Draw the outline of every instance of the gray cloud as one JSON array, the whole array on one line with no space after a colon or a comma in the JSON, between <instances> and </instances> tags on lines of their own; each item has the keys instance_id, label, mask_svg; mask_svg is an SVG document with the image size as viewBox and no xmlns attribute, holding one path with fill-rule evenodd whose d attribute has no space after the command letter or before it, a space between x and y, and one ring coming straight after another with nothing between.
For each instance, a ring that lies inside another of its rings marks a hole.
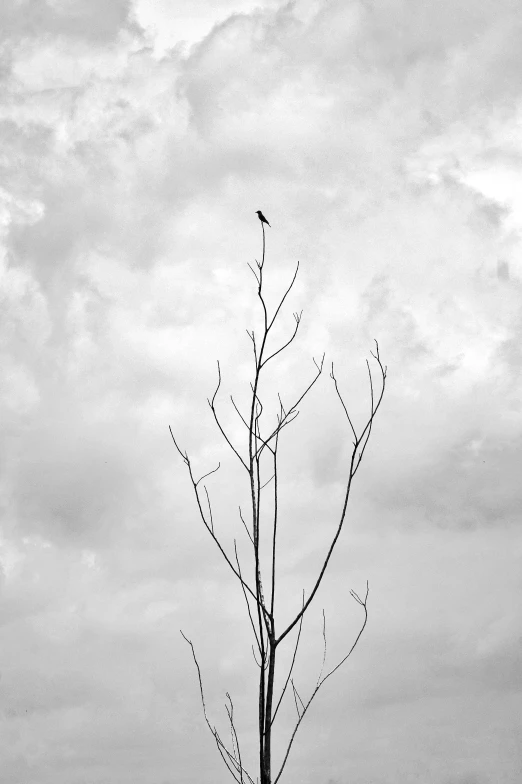
<instances>
[{"instance_id":1,"label":"gray cloud","mask_svg":"<svg viewBox=\"0 0 522 784\"><path fill-rule=\"evenodd\" d=\"M27 36L36 38L46 34L57 37L63 35L90 41L95 44L109 42L128 23L131 4L128 0L116 0L108 4L95 0L87 5L78 0L65 3L52 3L45 0L25 0L19 3L8 0L2 7L0 14L0 26L4 38L18 39Z\"/></svg>"},{"instance_id":2,"label":"gray cloud","mask_svg":"<svg viewBox=\"0 0 522 784\"><path fill-rule=\"evenodd\" d=\"M195 675L180 626L198 642L212 715L223 718L223 691L234 690L250 744L250 651L230 578L199 519L183 466L168 437L170 423L202 474L222 459L222 470L208 483L219 529L232 548L241 488L205 403L216 382L215 359L220 358L224 379L219 411L235 439L242 437L242 425L227 407L230 390L243 404L252 365L245 328L259 323L247 262L260 251L254 210L261 207L272 222L267 263L271 303L285 286L299 257L302 273L275 341L285 334L293 309L306 309L295 358L280 362L266 391L290 399L312 368L310 354L334 359L343 391L358 423L369 410L364 360L377 337L390 372L387 397L356 484L349 517L300 660L302 682L313 682L321 655L321 601L326 605L331 656L344 649L359 616L342 597L370 579L372 611L367 637L337 681L318 702L293 758L289 781L463 784L518 781L520 693L517 659L520 637L518 536L520 440L520 242L507 227L518 201L481 191L473 173L485 171L509 191L502 169L512 170L521 154L514 120L521 101L517 3L394 3L386 8L340 2L263 8L201 6L197 30L212 30L201 41L162 3L149 8L118 3L8 4L0 10L0 26L7 44L2 73L5 98L0 113L2 444L1 656L4 776L30 784L220 782L210 736L205 736ZM303 587L310 585L341 498L350 434L326 377L284 442L281 544L281 611L290 615ZM153 46L161 33L174 47L159 55Z\"/></svg>"}]
</instances>

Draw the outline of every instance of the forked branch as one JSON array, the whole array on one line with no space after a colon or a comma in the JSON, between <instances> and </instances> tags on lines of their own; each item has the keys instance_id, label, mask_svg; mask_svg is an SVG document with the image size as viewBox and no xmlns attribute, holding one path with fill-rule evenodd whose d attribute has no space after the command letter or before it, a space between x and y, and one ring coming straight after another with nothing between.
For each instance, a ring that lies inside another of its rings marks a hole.
<instances>
[{"instance_id":1,"label":"forked branch","mask_svg":"<svg viewBox=\"0 0 522 784\"><path fill-rule=\"evenodd\" d=\"M340 668L353 652L363 633L367 623L368 617L367 604L369 592L369 585L367 581L366 588L366 592L364 600L359 597L354 591L349 591L353 598L363 607L364 613L364 620L353 644L348 652L338 664L323 677L320 675L316 685L308 701L304 705L301 700L302 709L300 713L298 709L298 719L291 736L279 771L272 784L277 784L287 762L295 737L305 715L313 700L321 687L330 676ZM325 625L323 625L324 648L322 672L326 656L326 638ZM296 691L292 681L294 692L294 700Z\"/></svg>"},{"instance_id":2,"label":"forked branch","mask_svg":"<svg viewBox=\"0 0 522 784\"><path fill-rule=\"evenodd\" d=\"M191 648L193 659L197 670L200 693L205 721L216 743L218 749L227 767L236 781L243 784L246 778L250 784L256 784L244 768L242 764L237 733L235 728L233 714L233 704L230 696L228 692L226 693L230 703L230 709L226 704L226 708L231 726L233 752L230 752L221 739L216 727L211 725L207 714L201 672L192 641L186 637L182 630L179 631Z\"/></svg>"},{"instance_id":3,"label":"forked branch","mask_svg":"<svg viewBox=\"0 0 522 784\"><path fill-rule=\"evenodd\" d=\"M377 349L376 354L372 354L376 360L381 374L381 389L379 395L375 401L372 375L369 367L371 407L369 417L360 435L358 437L341 394L335 377L332 363L331 377L334 383L337 394L341 402L351 428L355 436L350 462L344 499L339 522L325 557L319 574L309 597L305 605L283 632L277 637L277 643L281 642L287 634L291 631L312 602L322 581L332 554L341 532L345 519L353 479L360 464L366 448L374 419L383 399L386 384L387 368L381 363L377 341L375 341Z\"/></svg>"},{"instance_id":4,"label":"forked branch","mask_svg":"<svg viewBox=\"0 0 522 784\"><path fill-rule=\"evenodd\" d=\"M193 487L194 492L201 519L224 558L227 563L243 587L244 587L257 603L259 602L258 596L243 579L239 571L235 568L213 529L213 525L207 521L201 502L198 490L198 485L202 479L218 470L219 467L209 472L196 481L193 475L191 463L187 453L182 452L176 441L171 427L169 425L169 431L176 448L186 464ZM266 616L267 612L265 607L261 606L262 613Z\"/></svg>"}]
</instances>

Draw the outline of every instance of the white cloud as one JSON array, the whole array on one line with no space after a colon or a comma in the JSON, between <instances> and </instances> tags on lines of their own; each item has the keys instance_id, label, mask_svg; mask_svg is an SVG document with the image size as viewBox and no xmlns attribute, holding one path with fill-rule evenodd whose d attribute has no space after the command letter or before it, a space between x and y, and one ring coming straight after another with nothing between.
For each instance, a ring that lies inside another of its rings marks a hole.
<instances>
[{"instance_id":1,"label":"white cloud","mask_svg":"<svg viewBox=\"0 0 522 784\"><path fill-rule=\"evenodd\" d=\"M266 275L271 307L301 260L300 276L273 340L275 346L293 326L291 311L305 309L295 354L283 357L265 391L289 401L315 370L310 359L325 350L358 423L369 410L365 359L376 337L389 370L389 386L351 502L350 517L312 616L299 665L301 686L315 676L321 659L321 601L327 608L332 657L345 648L360 620L355 607L339 598L371 581L371 626L345 670L318 701L290 762L289 781L464 782L516 784L519 705L516 662L522 620L519 613L520 412L520 200L516 182L520 153L521 66L516 2L395 3L377 8L354 2L174 4L110 2L7 3L0 12L5 48L2 76L5 99L0 110L2 265L1 273L2 431L2 684L5 706L0 754L8 780L37 784L119 781L140 784L225 780L201 717L197 681L180 627L196 642L212 715L226 720L221 697L229 687L245 720L245 743L252 748L250 650L239 595L197 515L189 480L167 432L170 423L200 475L223 462L208 484L219 529L229 547L242 534L236 504L249 494L213 425L206 399L215 390L217 357L224 375L218 409L236 444L245 430L230 405L229 392L244 406L252 360L246 328L259 330L259 310L248 262L261 252L256 210L262 208L270 221ZM290 615L313 574L338 515L346 466L348 427L326 372L283 443L281 610Z\"/></svg>"}]
</instances>

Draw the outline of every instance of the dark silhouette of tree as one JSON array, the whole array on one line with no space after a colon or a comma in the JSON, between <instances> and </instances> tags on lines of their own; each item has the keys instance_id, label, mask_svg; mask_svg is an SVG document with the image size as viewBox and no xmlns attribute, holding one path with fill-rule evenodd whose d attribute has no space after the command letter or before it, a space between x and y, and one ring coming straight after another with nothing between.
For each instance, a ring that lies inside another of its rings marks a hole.
<instances>
[{"instance_id":1,"label":"dark silhouette of tree","mask_svg":"<svg viewBox=\"0 0 522 784\"><path fill-rule=\"evenodd\" d=\"M259 393L260 381L269 363L289 346L296 337L303 313L293 313L295 325L289 338L280 347L268 349L268 341L274 324L297 277L299 261L291 281L271 317L268 312L263 290L265 266L265 226L262 220L262 260L253 267L248 264L256 279L258 299L262 309L263 323L262 334L258 340L253 330L247 332L252 343L255 365L247 415L243 415L231 395L231 401L246 429L245 453L234 445L222 425L215 406L222 379L219 360L217 364L218 379L215 391L208 403L218 428L244 470L249 487L251 518L247 523L239 509L240 518L249 538L252 560L250 576L240 562L236 539L233 556L227 553L215 530L211 502L207 487L203 485L204 499L201 492L201 484L205 478L217 471L221 465L196 479L191 461L186 451L182 451L170 427L172 439L187 468L201 519L242 589L257 651L254 655L259 669L258 704L259 774L256 778L258 784L277 784L284 770L297 732L315 696L325 681L339 669L355 649L367 624L369 585L362 596L351 590L350 595L362 607L363 619L359 632L347 653L332 669L324 673L326 658L326 621L323 609L323 661L319 677L308 699L303 700L296 687L292 676L301 637L303 619L321 584L345 521L353 480L361 464L372 430L374 419L382 401L386 384L387 368L382 364L377 341L371 354L380 378L379 389L375 388L370 362L366 360L369 382L370 412L361 429L356 429L340 391L332 362L330 375L352 439L352 448L338 524L326 550L322 565L307 597L303 591L300 609L281 631L276 628L275 602L277 589L276 569L279 483L278 451L281 433L298 415L298 407L323 373L324 355L318 363L314 358L315 374L304 390L290 406L284 406L279 394L276 421L267 431L262 431L260 422L264 406ZM225 764L236 782L254 784L254 779L247 771L241 753L232 699L228 691L226 706L231 739L228 747L208 717L201 673L193 643L181 632L191 649L197 671L204 716ZM287 692L292 695L297 713L295 724L276 772L272 771L272 739L275 721L284 696ZM275 694L276 657L280 646L295 628L297 633L290 666L279 694ZM269 519L261 515L261 499L264 492L272 493L272 508ZM270 541L268 562L261 562L261 531ZM262 481L264 463L269 462L271 475L267 481Z\"/></svg>"}]
</instances>

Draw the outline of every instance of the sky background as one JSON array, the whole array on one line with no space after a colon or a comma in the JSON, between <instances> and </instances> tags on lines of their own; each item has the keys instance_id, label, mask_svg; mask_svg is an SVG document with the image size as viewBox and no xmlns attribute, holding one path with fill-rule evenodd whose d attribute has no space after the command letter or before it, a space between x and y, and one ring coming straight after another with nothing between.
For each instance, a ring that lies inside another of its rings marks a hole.
<instances>
[{"instance_id":1,"label":"sky background","mask_svg":"<svg viewBox=\"0 0 522 784\"><path fill-rule=\"evenodd\" d=\"M200 474L223 464L208 482L218 529L228 547L246 538L236 512L247 490L208 410L219 358L224 376L219 408L233 438L244 437L227 395L244 402L253 365L247 330L260 324L249 267L262 250L257 208L267 215L267 296L272 304L300 261L299 277L280 320L279 339L293 329L292 311L305 311L297 340L274 367L266 407L278 389L286 401L314 375L313 356L333 360L343 394L359 424L369 408L365 362L376 338L389 371L388 389L353 493L347 523L327 577L305 623L295 683L305 697L320 671L322 607L327 617L328 663L335 664L352 644L362 617L348 593L370 583L369 626L352 657L318 694L296 743L283 780L290 784L515 784L521 777L522 503L522 12L519 0L297 0L293 2L237 0L4 0L0 6L0 359L1 363L0 782L7 784L221 784L230 780L203 720L194 664L179 629L194 641L202 669L210 718L226 736L225 692L231 691L245 756L255 751L255 668L242 596L198 517L187 475L167 433L170 424ZM310 586L340 511L351 435L326 372L282 441L280 612L289 619ZM283 716L282 739L294 719L290 701Z\"/></svg>"}]
</instances>

